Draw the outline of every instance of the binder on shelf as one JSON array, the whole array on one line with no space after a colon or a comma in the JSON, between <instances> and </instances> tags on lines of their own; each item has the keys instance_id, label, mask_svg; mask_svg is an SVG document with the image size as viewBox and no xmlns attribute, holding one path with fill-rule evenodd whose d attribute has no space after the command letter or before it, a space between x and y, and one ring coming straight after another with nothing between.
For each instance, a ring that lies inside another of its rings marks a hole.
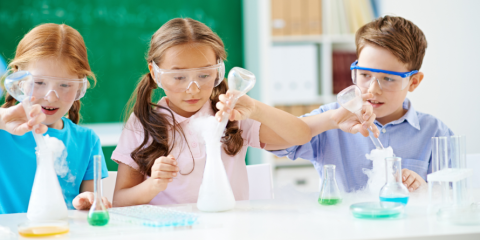
<instances>
[{"instance_id":1,"label":"binder on shelf","mask_svg":"<svg viewBox=\"0 0 480 240\"><path fill-rule=\"evenodd\" d=\"M317 91L318 87L318 69L319 65L318 60L318 46L315 44L304 44L302 45L285 45L273 46L271 52L271 66L272 88L271 96L273 102L278 104L287 103L299 103L310 102L318 99L318 95Z\"/></svg>"},{"instance_id":2,"label":"binder on shelf","mask_svg":"<svg viewBox=\"0 0 480 240\"><path fill-rule=\"evenodd\" d=\"M285 11L286 13L285 4L285 0L271 0L271 8L272 24L271 22L272 30L272 35L275 36L280 36L285 35L286 22L285 15L286 17Z\"/></svg>"},{"instance_id":3,"label":"binder on shelf","mask_svg":"<svg viewBox=\"0 0 480 240\"><path fill-rule=\"evenodd\" d=\"M331 9L330 30L330 34L334 35L341 34L353 34L362 26L366 24L374 19L374 15L373 6L371 0L331 0Z\"/></svg>"},{"instance_id":4,"label":"binder on shelf","mask_svg":"<svg viewBox=\"0 0 480 240\"><path fill-rule=\"evenodd\" d=\"M353 84L352 80L351 75L350 65L356 60L356 53L352 52L333 52L332 60L333 86L333 92L335 95L347 87Z\"/></svg>"},{"instance_id":5,"label":"binder on shelf","mask_svg":"<svg viewBox=\"0 0 480 240\"><path fill-rule=\"evenodd\" d=\"M292 5L296 4L297 3L293 0L281 0L283 1L284 11L283 11L285 22L284 35L292 35L292 15L291 17L292 11L291 12Z\"/></svg>"},{"instance_id":6,"label":"binder on shelf","mask_svg":"<svg viewBox=\"0 0 480 240\"><path fill-rule=\"evenodd\" d=\"M305 11L305 1L301 0L287 0L289 4L290 18L288 22L290 22L290 35L303 35L307 34L306 28L305 24L304 26L306 16Z\"/></svg>"},{"instance_id":7,"label":"binder on shelf","mask_svg":"<svg viewBox=\"0 0 480 240\"><path fill-rule=\"evenodd\" d=\"M318 35L322 34L322 0L304 0L305 2L306 14L305 23L306 34L313 35Z\"/></svg>"}]
</instances>

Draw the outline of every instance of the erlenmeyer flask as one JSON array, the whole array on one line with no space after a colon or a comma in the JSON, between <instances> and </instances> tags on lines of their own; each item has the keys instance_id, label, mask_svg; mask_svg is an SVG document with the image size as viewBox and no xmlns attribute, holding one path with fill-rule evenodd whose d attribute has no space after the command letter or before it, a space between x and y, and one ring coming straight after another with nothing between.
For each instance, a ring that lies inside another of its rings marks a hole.
<instances>
[{"instance_id":1,"label":"erlenmeyer flask","mask_svg":"<svg viewBox=\"0 0 480 240\"><path fill-rule=\"evenodd\" d=\"M324 177L322 183L322 185L319 198L318 200L319 204L326 205L333 205L341 203L342 199L335 177L335 170L336 166L332 164L326 164L328 165L324 165Z\"/></svg>"},{"instance_id":2,"label":"erlenmeyer flask","mask_svg":"<svg viewBox=\"0 0 480 240\"><path fill-rule=\"evenodd\" d=\"M212 212L226 211L235 208L235 198L221 158L222 145L221 140L228 122L228 117L225 111L221 122L215 124L216 129L214 131L206 130L207 126L202 126L202 135L205 141L206 147L206 155L207 157L202 182L200 186L197 204L198 209L202 211ZM255 75L247 70L236 67L229 71L228 80L228 84L232 95L228 107L233 110L238 99L252 89L256 81ZM216 134L212 137L210 136L211 132Z\"/></svg>"},{"instance_id":3,"label":"erlenmeyer flask","mask_svg":"<svg viewBox=\"0 0 480 240\"><path fill-rule=\"evenodd\" d=\"M380 201L397 202L401 203L406 205L408 201L409 197L409 191L402 182L402 178L401 159L400 157L385 157L386 165L386 183L380 191Z\"/></svg>"},{"instance_id":4,"label":"erlenmeyer flask","mask_svg":"<svg viewBox=\"0 0 480 240\"><path fill-rule=\"evenodd\" d=\"M64 147L63 142L47 135L45 138L49 146L56 146L60 148L56 150L56 154L48 147L44 149L37 148L36 154L37 156L37 167L27 212L27 218L31 221L39 222L44 221L49 221L66 220L68 217L68 211L57 175L55 171L54 162L59 158L58 154L63 152Z\"/></svg>"},{"instance_id":5,"label":"erlenmeyer flask","mask_svg":"<svg viewBox=\"0 0 480 240\"><path fill-rule=\"evenodd\" d=\"M95 199L89 211L88 217L87 219L90 225L95 226L102 226L106 225L109 221L109 214L104 205L102 201L102 181L101 183L102 170L101 155L95 155L94 158L94 195Z\"/></svg>"}]
</instances>

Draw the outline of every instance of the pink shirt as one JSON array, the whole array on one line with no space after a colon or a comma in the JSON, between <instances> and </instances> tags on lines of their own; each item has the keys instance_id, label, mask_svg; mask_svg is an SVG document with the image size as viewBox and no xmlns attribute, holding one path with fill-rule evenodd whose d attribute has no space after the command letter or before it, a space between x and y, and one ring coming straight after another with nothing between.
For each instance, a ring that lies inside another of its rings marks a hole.
<instances>
[{"instance_id":1,"label":"pink shirt","mask_svg":"<svg viewBox=\"0 0 480 240\"><path fill-rule=\"evenodd\" d=\"M186 144L188 142L195 161L195 167L192 173L185 175L178 174L164 191L160 192L150 203L155 205L170 204L193 203L197 202L199 188L203 178L204 169L206 161L206 151L204 141L191 129L190 118L186 118L179 115L172 111L176 120L182 128L185 134L186 141L181 135L177 134L175 147L170 154L176 158L180 172L185 173L190 172L193 166L193 160ZM259 131L261 123L250 119L239 121L239 127L242 131L242 136L244 144L240 151L234 156L227 155L222 147L222 160L236 200L249 200L249 195L248 178L246 170L245 157L248 146L257 148L261 148L261 144L259 138ZM132 114L127 122L125 127L122 132L118 145L112 155L112 159L118 163L123 163L138 171L138 164L130 157L131 152L139 146L144 139L143 127L134 114ZM205 105L193 116L203 116L207 115L214 116L213 111L210 106L210 101L206 101ZM168 108L168 97L163 97L158 104ZM159 109L159 111L169 114L167 110ZM173 136L170 132L168 136Z\"/></svg>"}]
</instances>

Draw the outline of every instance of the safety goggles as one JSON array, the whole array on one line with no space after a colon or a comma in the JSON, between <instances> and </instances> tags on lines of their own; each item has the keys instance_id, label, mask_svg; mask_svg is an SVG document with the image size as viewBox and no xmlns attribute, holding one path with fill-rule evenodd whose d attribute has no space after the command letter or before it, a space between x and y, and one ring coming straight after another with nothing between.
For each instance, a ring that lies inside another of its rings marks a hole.
<instances>
[{"instance_id":1,"label":"safety goggles","mask_svg":"<svg viewBox=\"0 0 480 240\"><path fill-rule=\"evenodd\" d=\"M199 89L206 88L212 88L218 86L224 78L225 72L225 66L222 60L217 64L212 66L200 68L196 68L176 70L168 70L159 68L153 60L152 62L154 73L154 77L159 87L164 89L165 91L176 92L178 93L187 91L194 82Z\"/></svg>"},{"instance_id":2,"label":"safety goggles","mask_svg":"<svg viewBox=\"0 0 480 240\"><path fill-rule=\"evenodd\" d=\"M353 83L362 88L369 88L375 79L382 90L389 91L399 91L403 90L407 86L411 76L419 72L415 70L408 72L397 72L378 69L359 67L358 60L352 63L350 68L352 76Z\"/></svg>"},{"instance_id":3,"label":"safety goggles","mask_svg":"<svg viewBox=\"0 0 480 240\"><path fill-rule=\"evenodd\" d=\"M46 99L49 97L55 97L62 101L74 101L78 100L84 96L88 85L88 81L86 77L82 79L72 79L33 75L27 71L19 71L7 76L5 80L5 87L9 93L15 96L32 97L32 95L36 99Z\"/></svg>"}]
</instances>

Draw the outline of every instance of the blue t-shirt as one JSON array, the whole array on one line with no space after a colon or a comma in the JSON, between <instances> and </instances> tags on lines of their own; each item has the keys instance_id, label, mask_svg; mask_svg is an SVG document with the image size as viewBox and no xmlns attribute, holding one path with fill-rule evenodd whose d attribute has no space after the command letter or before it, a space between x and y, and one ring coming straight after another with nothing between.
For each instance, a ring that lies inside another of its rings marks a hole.
<instances>
[{"instance_id":1,"label":"blue t-shirt","mask_svg":"<svg viewBox=\"0 0 480 240\"><path fill-rule=\"evenodd\" d=\"M32 132L28 132L22 136L13 135L3 130L0 130L0 214L27 212L31 192L34 180L36 169L35 143ZM101 155L103 160L102 165L102 178L108 177L108 173L99 138L91 129L80 127L67 118L62 118L65 127L61 130L48 128L47 134L60 140L65 144L68 154L66 160L69 170L68 174L63 177L57 176L66 202L69 209L73 209L72 201L79 193L82 180L94 180L94 174L93 161L94 155Z\"/></svg>"}]
</instances>

